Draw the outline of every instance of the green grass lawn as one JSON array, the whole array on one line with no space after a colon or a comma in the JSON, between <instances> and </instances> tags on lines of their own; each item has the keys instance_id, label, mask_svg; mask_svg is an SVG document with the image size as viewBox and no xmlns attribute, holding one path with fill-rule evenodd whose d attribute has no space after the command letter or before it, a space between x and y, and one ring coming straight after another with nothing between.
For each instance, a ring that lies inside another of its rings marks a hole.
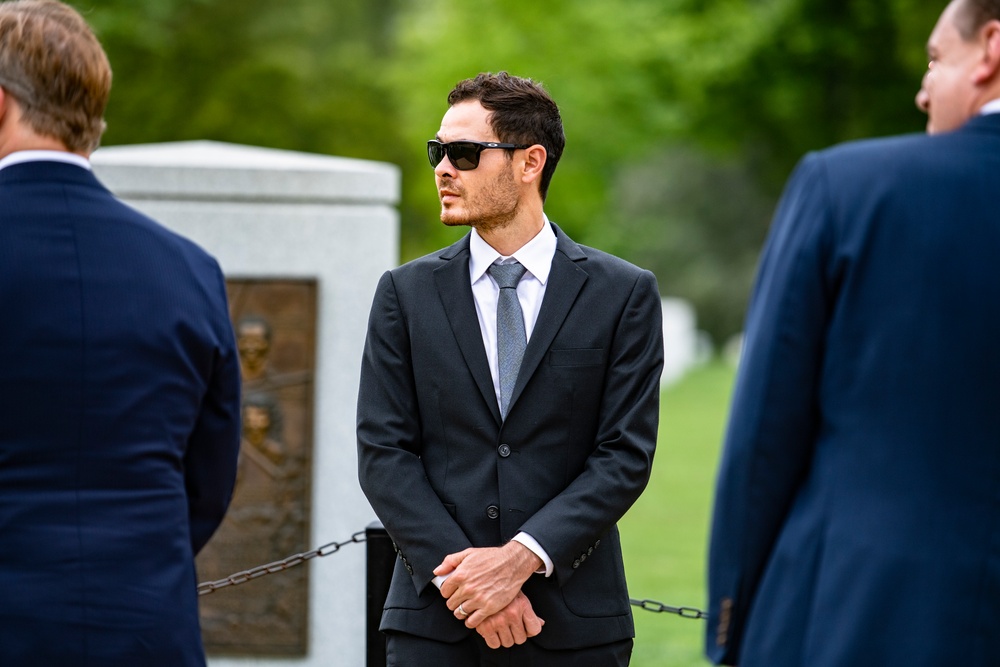
<instances>
[{"instance_id":1,"label":"green grass lawn","mask_svg":"<svg viewBox=\"0 0 1000 667\"><path fill-rule=\"evenodd\" d=\"M620 523L627 576L631 598L652 599L674 607L687 606L703 609L705 605L705 568L708 528L716 468L735 371L723 362L715 362L691 371L680 383L665 390L662 396L658 445L650 483L643 495ZM685 667L706 665L702 650L705 621L688 619L665 613L653 613L633 607L636 626L636 638L631 667Z\"/></svg>"}]
</instances>

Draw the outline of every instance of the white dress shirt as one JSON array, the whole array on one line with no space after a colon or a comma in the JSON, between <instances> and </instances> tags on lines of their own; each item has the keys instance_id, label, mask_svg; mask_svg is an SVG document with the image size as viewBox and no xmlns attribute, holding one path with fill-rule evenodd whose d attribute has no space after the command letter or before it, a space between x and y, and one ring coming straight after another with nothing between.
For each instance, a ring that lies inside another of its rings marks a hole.
<instances>
[{"instance_id":1,"label":"white dress shirt","mask_svg":"<svg viewBox=\"0 0 1000 667\"><path fill-rule=\"evenodd\" d=\"M508 257L503 256L485 241L473 227L470 238L470 279L479 323L498 405L500 401L500 392L497 353L497 304L499 293L499 286L487 270L493 263L502 264L517 261L525 267L526 271L516 289L523 315L526 334L529 341L539 313L556 248L556 237L546 217L542 229L527 243ZM514 536L513 540L522 544L542 560L543 568L537 571L548 577L552 574L554 567L551 558L533 537L523 531ZM433 581L439 588L448 575L435 577Z\"/></svg>"},{"instance_id":2,"label":"white dress shirt","mask_svg":"<svg viewBox=\"0 0 1000 667\"><path fill-rule=\"evenodd\" d=\"M996 113L1000 113L1000 99L995 99L988 102L982 106L979 112L982 115L984 115Z\"/></svg>"},{"instance_id":3,"label":"white dress shirt","mask_svg":"<svg viewBox=\"0 0 1000 667\"><path fill-rule=\"evenodd\" d=\"M482 238L474 227L470 239L470 279L482 336L499 405L500 391L497 352L497 305L499 293L499 286L488 270L492 264L505 264L517 261L527 269L516 289L522 311L527 338L529 342L538 316L556 247L556 237L547 220L541 231L511 256L505 258Z\"/></svg>"},{"instance_id":4,"label":"white dress shirt","mask_svg":"<svg viewBox=\"0 0 1000 667\"><path fill-rule=\"evenodd\" d=\"M16 164L28 162L45 161L51 161L62 162L76 165L88 169L92 169L88 159L78 154L63 151L47 150L23 150L14 152L1 159L0 160L0 169Z\"/></svg>"}]
</instances>

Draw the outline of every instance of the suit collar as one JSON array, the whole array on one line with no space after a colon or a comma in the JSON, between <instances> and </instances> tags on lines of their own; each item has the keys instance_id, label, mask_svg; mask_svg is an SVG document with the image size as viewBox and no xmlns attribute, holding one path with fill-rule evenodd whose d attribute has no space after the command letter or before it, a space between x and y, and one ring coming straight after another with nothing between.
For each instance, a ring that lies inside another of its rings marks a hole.
<instances>
[{"instance_id":1,"label":"suit collar","mask_svg":"<svg viewBox=\"0 0 1000 667\"><path fill-rule=\"evenodd\" d=\"M444 260L450 260L456 258L469 251L469 234L467 234L451 245L439 251L438 256Z\"/></svg>"},{"instance_id":2,"label":"suit collar","mask_svg":"<svg viewBox=\"0 0 1000 667\"><path fill-rule=\"evenodd\" d=\"M991 113L983 115L982 114L974 116L966 122L962 129L980 132L989 132L991 133L1000 132L1000 113Z\"/></svg>"},{"instance_id":3,"label":"suit collar","mask_svg":"<svg viewBox=\"0 0 1000 667\"><path fill-rule=\"evenodd\" d=\"M581 246L580 246L566 235L559 226L552 222L548 222L555 234L557 241L557 254L561 252L569 259L575 261L586 259L586 254ZM467 234L451 245L441 250L438 254L441 259L446 260L454 259L464 253L469 251L470 235Z\"/></svg>"},{"instance_id":4,"label":"suit collar","mask_svg":"<svg viewBox=\"0 0 1000 667\"><path fill-rule=\"evenodd\" d=\"M80 185L105 189L100 183L92 171L77 165L61 161L49 161L32 161L15 163L0 170L0 184L29 183L59 183Z\"/></svg>"},{"instance_id":5,"label":"suit collar","mask_svg":"<svg viewBox=\"0 0 1000 667\"><path fill-rule=\"evenodd\" d=\"M469 236L467 235L439 253L439 257L444 261L433 273L439 296L460 351L478 387L498 424L501 420L488 361L484 347L469 277Z\"/></svg>"}]
</instances>

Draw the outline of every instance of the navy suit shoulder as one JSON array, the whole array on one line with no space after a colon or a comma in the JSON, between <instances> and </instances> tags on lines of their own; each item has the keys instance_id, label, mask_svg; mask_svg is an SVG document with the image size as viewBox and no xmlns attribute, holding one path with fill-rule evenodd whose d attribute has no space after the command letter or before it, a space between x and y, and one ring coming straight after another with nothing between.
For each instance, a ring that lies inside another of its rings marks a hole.
<instances>
[{"instance_id":1,"label":"navy suit shoulder","mask_svg":"<svg viewBox=\"0 0 1000 667\"><path fill-rule=\"evenodd\" d=\"M852 201L859 192L868 189L888 191L899 189L902 194L909 194L914 185L922 185L934 179L963 179L967 174L970 159L986 160L992 151L988 145L1000 143L1000 114L974 118L957 130L933 135L919 133L851 141L808 154L802 162L821 170L829 181L830 190L843 200Z\"/></svg>"}]
</instances>

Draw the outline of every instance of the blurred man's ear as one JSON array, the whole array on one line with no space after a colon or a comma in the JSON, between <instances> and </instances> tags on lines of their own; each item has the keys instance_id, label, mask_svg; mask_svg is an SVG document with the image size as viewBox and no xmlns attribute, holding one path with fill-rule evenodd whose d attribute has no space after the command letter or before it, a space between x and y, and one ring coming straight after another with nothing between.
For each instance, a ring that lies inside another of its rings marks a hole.
<instances>
[{"instance_id":1,"label":"blurred man's ear","mask_svg":"<svg viewBox=\"0 0 1000 667\"><path fill-rule=\"evenodd\" d=\"M983 54L980 63L974 71L973 76L973 82L977 85L986 85L993 81L1000 82L1000 20L990 20L980 30L980 39L983 46Z\"/></svg>"}]
</instances>

